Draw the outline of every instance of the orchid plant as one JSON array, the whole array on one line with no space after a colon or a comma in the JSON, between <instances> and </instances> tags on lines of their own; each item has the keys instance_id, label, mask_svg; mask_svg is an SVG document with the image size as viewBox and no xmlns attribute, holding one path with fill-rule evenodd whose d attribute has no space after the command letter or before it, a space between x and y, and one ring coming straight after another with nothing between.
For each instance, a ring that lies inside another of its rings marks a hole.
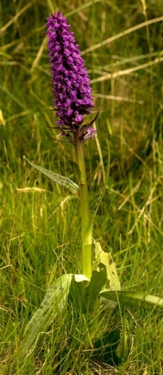
<instances>
[{"instance_id":1,"label":"orchid plant","mask_svg":"<svg viewBox=\"0 0 163 375\"><path fill-rule=\"evenodd\" d=\"M64 137L67 141L71 143L75 151L75 160L73 163L78 179L78 185L68 178L47 170L28 161L32 167L36 169L52 180L68 189L79 198L81 207L82 231L81 229L82 249L82 269L80 275L64 274L58 279L54 281L47 291L40 307L35 313L28 324L25 331L22 352L23 355L29 355L36 341L41 330L46 330L55 317L58 311L61 311L66 305L70 295L82 313L89 312L90 314L94 311L104 298L108 301L109 308L115 308L116 304L126 303L133 304L143 303L151 304L163 307L163 300L158 297L135 291L122 291L115 264L112 260L111 254L103 251L99 243L93 242L92 231L92 216L90 211L86 172L84 158L84 144L89 138L93 139L96 133L93 124L97 117L97 113L92 121L85 122L86 117L91 113L94 106L91 87L90 86L90 80L79 49L66 18L65 19L61 13L57 12L47 19L47 31L50 60L52 74L53 92L55 97L54 102L54 106L57 118L56 128L60 130L60 137Z\"/></svg>"}]
</instances>

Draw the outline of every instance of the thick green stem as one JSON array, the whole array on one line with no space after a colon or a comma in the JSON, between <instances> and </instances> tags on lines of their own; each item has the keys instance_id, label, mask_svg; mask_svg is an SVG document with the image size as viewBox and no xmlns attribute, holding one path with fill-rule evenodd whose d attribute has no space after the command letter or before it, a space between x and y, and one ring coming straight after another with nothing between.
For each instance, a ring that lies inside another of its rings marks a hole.
<instances>
[{"instance_id":1,"label":"thick green stem","mask_svg":"<svg viewBox=\"0 0 163 375\"><path fill-rule=\"evenodd\" d=\"M92 220L89 208L88 192L86 175L84 157L83 149L83 145L79 139L78 134L75 134L75 154L76 162L78 165L80 170L79 185L79 189L81 206L82 228L82 252L83 270L83 274L90 279L91 278L92 270Z\"/></svg>"}]
</instances>

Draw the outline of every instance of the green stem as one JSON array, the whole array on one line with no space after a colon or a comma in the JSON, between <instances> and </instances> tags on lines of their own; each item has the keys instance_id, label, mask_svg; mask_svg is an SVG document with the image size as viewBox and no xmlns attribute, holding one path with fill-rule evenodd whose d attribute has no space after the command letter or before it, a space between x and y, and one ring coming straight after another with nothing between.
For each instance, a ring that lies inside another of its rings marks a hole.
<instances>
[{"instance_id":1,"label":"green stem","mask_svg":"<svg viewBox=\"0 0 163 375\"><path fill-rule=\"evenodd\" d=\"M81 206L82 228L82 252L83 270L83 274L90 279L91 278L92 270L92 220L89 208L88 190L87 185L84 156L83 149L83 145L79 139L79 138L78 134L75 134L75 158L80 170L79 187L80 198Z\"/></svg>"}]
</instances>

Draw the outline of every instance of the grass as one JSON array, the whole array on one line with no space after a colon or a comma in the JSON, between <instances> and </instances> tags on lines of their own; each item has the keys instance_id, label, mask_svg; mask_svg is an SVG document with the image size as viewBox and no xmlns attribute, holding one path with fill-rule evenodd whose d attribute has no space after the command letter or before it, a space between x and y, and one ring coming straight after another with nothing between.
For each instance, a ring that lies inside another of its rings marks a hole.
<instances>
[{"instance_id":1,"label":"grass","mask_svg":"<svg viewBox=\"0 0 163 375\"><path fill-rule=\"evenodd\" d=\"M0 194L2 207L1 242L1 303L0 307L1 321L1 375L62 374L109 374L123 373L128 374L159 375L163 373L163 323L162 312L155 308L120 306L112 313L105 308L88 321L84 315L78 317L73 306L59 315L46 332L41 333L32 354L19 363L19 350L24 330L32 314L38 307L52 281L66 272L81 273L81 251L79 202L65 191L36 172L32 172L23 156L43 167L75 179L69 160L73 158L73 150L71 145L53 141L49 136L58 137L57 131L51 132L47 126L54 126L53 99L45 35L45 19L52 12L59 10L67 15L81 49L92 80L96 106L100 113L97 123L98 138L85 144L85 156L90 192L91 210L96 211L93 235L101 244L104 250L112 249L123 289L147 292L162 297L163 273L162 269L163 217L162 183L163 179L163 153L162 78L162 0L125 2L92 1L83 3L79 0L71 2L33 0L27 4L20 1L1 3L2 12L1 27L1 112L1 178ZM92 342L88 335L88 329L94 332L94 341L107 330L119 327L122 337L119 351L126 363L121 367L114 367L105 363L102 358L92 359Z\"/></svg>"}]
</instances>

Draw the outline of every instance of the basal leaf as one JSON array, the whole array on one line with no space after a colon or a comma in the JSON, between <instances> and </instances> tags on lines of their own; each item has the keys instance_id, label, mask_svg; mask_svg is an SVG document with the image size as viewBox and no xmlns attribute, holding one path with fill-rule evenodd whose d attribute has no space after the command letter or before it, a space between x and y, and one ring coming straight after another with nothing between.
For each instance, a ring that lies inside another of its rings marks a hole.
<instances>
[{"instance_id":1,"label":"basal leaf","mask_svg":"<svg viewBox=\"0 0 163 375\"><path fill-rule=\"evenodd\" d=\"M73 275L71 274L65 274L53 282L48 289L42 302L38 310L34 314L28 324L25 330L22 349L21 352L21 356L27 354L33 347L39 335L42 331L46 331L51 323L56 317L57 313L61 312L66 305ZM74 275L74 279L78 282L85 281L89 281L85 276L81 275Z\"/></svg>"},{"instance_id":2,"label":"basal leaf","mask_svg":"<svg viewBox=\"0 0 163 375\"><path fill-rule=\"evenodd\" d=\"M72 274L65 274L58 279L54 281L48 289L42 302L39 309L35 312L28 324L25 331L24 336L22 351L23 354L29 351L36 340L39 334L42 330L46 330L48 325L53 321L58 311L62 310L66 304L72 277Z\"/></svg>"},{"instance_id":3,"label":"basal leaf","mask_svg":"<svg viewBox=\"0 0 163 375\"><path fill-rule=\"evenodd\" d=\"M110 300L122 303L134 305L153 305L163 307L163 298L158 297L156 296L150 295L146 293L142 292L126 291L113 291L105 290L101 292L100 291L100 296Z\"/></svg>"},{"instance_id":4,"label":"basal leaf","mask_svg":"<svg viewBox=\"0 0 163 375\"><path fill-rule=\"evenodd\" d=\"M88 279L79 281L77 282L74 277L72 280L69 297L73 301L73 305L75 305L80 312L84 313L89 312L87 311L92 312L97 306L99 299L99 294L101 290L106 283L107 277L106 272L106 268L103 264L99 264L98 268L92 272L92 276L90 281L88 285ZM87 283L84 282L87 281Z\"/></svg>"},{"instance_id":5,"label":"basal leaf","mask_svg":"<svg viewBox=\"0 0 163 375\"><path fill-rule=\"evenodd\" d=\"M72 303L72 304L76 309L79 313L85 313L87 310L85 292L86 294L86 285L85 281L81 280L78 281L78 283L75 279L75 277L72 277L72 280L69 293L69 299Z\"/></svg>"},{"instance_id":6,"label":"basal leaf","mask_svg":"<svg viewBox=\"0 0 163 375\"><path fill-rule=\"evenodd\" d=\"M113 290L121 290L121 287L120 282L116 268L116 265L112 258L111 253L104 252L102 248L101 247L100 243L95 241L95 252L96 262L104 264L106 268L107 274L107 279L109 283L108 289Z\"/></svg>"},{"instance_id":7,"label":"basal leaf","mask_svg":"<svg viewBox=\"0 0 163 375\"><path fill-rule=\"evenodd\" d=\"M102 289L106 283L107 279L106 266L101 263L100 263L97 268L92 272L92 276L89 284L86 288L86 294L85 292L86 302L89 311L93 311L95 308L99 298L99 294Z\"/></svg>"}]
</instances>

